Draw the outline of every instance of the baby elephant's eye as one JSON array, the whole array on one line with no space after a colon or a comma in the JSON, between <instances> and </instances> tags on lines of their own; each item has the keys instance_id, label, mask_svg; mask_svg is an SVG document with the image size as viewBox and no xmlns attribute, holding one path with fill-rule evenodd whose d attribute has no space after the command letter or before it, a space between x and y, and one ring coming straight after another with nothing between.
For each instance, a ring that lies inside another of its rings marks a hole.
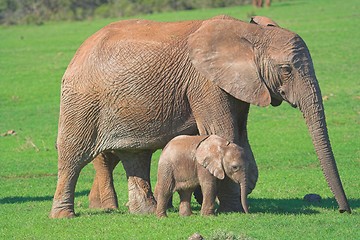
<instances>
[{"instance_id":1,"label":"baby elephant's eye","mask_svg":"<svg viewBox=\"0 0 360 240\"><path fill-rule=\"evenodd\" d=\"M233 165L232 167L232 171L235 172L239 171L240 170L240 166L238 165Z\"/></svg>"}]
</instances>

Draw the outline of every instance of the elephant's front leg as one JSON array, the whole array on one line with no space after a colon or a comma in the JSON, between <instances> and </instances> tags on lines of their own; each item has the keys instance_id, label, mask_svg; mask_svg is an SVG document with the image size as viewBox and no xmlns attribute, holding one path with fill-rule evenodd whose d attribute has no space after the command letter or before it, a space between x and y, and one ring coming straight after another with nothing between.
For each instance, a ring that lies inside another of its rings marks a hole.
<instances>
[{"instance_id":1,"label":"elephant's front leg","mask_svg":"<svg viewBox=\"0 0 360 240\"><path fill-rule=\"evenodd\" d=\"M119 156L126 172L128 181L128 198L129 196L128 206L130 213L140 213L145 214L150 213L154 213L156 209L156 202L153 196L150 183L150 165L151 161L152 151L144 151L142 152L120 152L116 154Z\"/></svg>"},{"instance_id":2,"label":"elephant's front leg","mask_svg":"<svg viewBox=\"0 0 360 240\"><path fill-rule=\"evenodd\" d=\"M250 194L255 187L258 179L258 170L256 162L248 139L247 130L247 122L250 105L239 101L240 102L236 102L236 107L238 110L238 138L235 138L234 142L244 148L249 164L247 175L248 176L247 193ZM238 184L227 178L219 184L218 197L220 202L220 206L218 210L220 212L238 211L242 211L242 207L239 200L240 198L240 189Z\"/></svg>"},{"instance_id":3,"label":"elephant's front leg","mask_svg":"<svg viewBox=\"0 0 360 240\"><path fill-rule=\"evenodd\" d=\"M218 194L217 194L220 204L220 205L217 211L220 212L240 212L242 211L242 207L240 201L240 189L238 184L237 184L227 177L225 177L225 179L219 182L218 185Z\"/></svg>"},{"instance_id":4,"label":"elephant's front leg","mask_svg":"<svg viewBox=\"0 0 360 240\"><path fill-rule=\"evenodd\" d=\"M96 173L92 188L89 195L89 207L91 208L114 209L118 208L118 202L116 193L113 182L113 171L116 166L119 162L119 158L110 152L108 152L99 154L94 160L93 163Z\"/></svg>"}]
</instances>

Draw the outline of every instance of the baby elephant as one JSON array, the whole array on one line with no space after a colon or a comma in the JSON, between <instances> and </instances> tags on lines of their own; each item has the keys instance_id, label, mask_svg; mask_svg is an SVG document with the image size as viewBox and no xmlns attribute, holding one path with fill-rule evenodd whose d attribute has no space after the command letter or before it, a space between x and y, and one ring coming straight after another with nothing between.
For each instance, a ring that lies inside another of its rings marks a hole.
<instances>
[{"instance_id":1,"label":"baby elephant","mask_svg":"<svg viewBox=\"0 0 360 240\"><path fill-rule=\"evenodd\" d=\"M184 135L173 138L164 148L159 160L157 183L155 189L155 197L157 201L157 206L156 213L158 217L166 217L166 210L168 201L176 190L180 196L180 201L179 214L183 216L187 216L192 214L190 204L192 192L200 185L202 190L203 200L201 211L201 215L213 215L215 211L215 200L217 193L217 183L225 178L225 174L235 182L240 184L241 194L241 201L244 212L248 214L247 193L247 178L246 174L248 166L248 162L244 150L236 144L231 143L220 137L215 135L195 136L186 136Z\"/></svg>"}]
</instances>

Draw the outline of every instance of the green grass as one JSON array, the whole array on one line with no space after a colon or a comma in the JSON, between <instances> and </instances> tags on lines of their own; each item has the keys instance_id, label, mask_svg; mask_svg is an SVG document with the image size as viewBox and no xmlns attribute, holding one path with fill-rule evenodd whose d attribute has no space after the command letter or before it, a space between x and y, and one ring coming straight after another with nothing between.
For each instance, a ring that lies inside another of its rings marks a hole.
<instances>
[{"instance_id":1,"label":"green grass","mask_svg":"<svg viewBox=\"0 0 360 240\"><path fill-rule=\"evenodd\" d=\"M113 239L186 239L196 231L208 239L224 238L235 239L360 239L360 171L360 69L360 40L359 20L360 4L357 0L341 1L276 1L270 9L254 9L250 6L169 13L145 16L145 18L166 21L206 18L220 14L228 14L247 21L249 16L257 14L271 17L282 26L295 31L303 37L311 51L318 79L324 96L329 132L342 181L353 211L351 215L338 213L336 203L325 181L300 112L285 104L277 108L264 108L252 107L249 120L249 137L260 171L257 187L249 197L251 215L223 214L216 217L199 217L199 206L194 202L195 215L187 218L180 218L175 210L170 212L169 218L159 220L154 216L129 215L125 206L127 199L127 187L125 174L121 166L116 169L115 178L120 206L119 210L111 212L88 209L88 196L95 170L89 165L83 169L76 188L75 209L79 217L72 219L52 220L48 218L57 179L57 155L54 145L56 139L61 77L74 53L85 39L100 28L116 19L106 19L83 22L48 23L41 26L0 27L0 135L12 129L16 131L16 135L0 137L0 239ZM307 192L321 194L323 201L317 204L306 203L302 199ZM152 163L152 180L154 185L158 153ZM176 196L175 205L179 202Z\"/></svg>"}]
</instances>

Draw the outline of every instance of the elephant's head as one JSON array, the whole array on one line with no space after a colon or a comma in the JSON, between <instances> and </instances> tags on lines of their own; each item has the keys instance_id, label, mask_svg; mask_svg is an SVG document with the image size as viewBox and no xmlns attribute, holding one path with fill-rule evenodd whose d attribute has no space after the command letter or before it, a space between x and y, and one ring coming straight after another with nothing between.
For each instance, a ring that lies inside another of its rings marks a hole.
<instances>
[{"instance_id":1,"label":"elephant's head","mask_svg":"<svg viewBox=\"0 0 360 240\"><path fill-rule=\"evenodd\" d=\"M241 193L241 201L244 212L248 214L247 191L247 171L249 163L246 157L245 151L240 147L233 143L231 143L220 137L215 135L211 135L201 142L196 150L195 157L196 161L201 165L206 168L209 172L217 178L221 180L225 178L225 175L240 185Z\"/></svg>"},{"instance_id":2,"label":"elephant's head","mask_svg":"<svg viewBox=\"0 0 360 240\"><path fill-rule=\"evenodd\" d=\"M315 149L326 179L339 205L340 212L351 212L338 172L329 139L320 89L315 73L309 50L301 37L295 33L272 24L265 24L255 20L251 23L247 23L230 18L216 18L204 22L200 28L188 38L189 57L194 67L206 78L237 99L259 106L280 105L282 101L288 102L291 106L299 108L302 112L312 138Z\"/></svg>"}]
</instances>

